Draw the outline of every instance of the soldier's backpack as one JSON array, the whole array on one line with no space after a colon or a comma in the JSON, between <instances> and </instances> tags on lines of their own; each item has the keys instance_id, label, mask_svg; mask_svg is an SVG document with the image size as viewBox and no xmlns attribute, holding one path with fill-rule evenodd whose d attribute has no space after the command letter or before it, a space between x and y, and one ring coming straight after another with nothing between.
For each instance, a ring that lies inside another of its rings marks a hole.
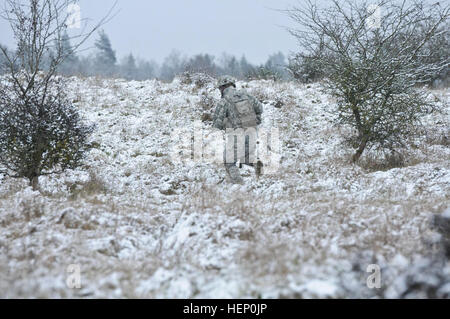
<instances>
[{"instance_id":1,"label":"soldier's backpack","mask_svg":"<svg viewBox=\"0 0 450 319\"><path fill-rule=\"evenodd\" d=\"M233 114L230 114L230 120L234 128L235 127L243 127L241 128L255 127L258 125L257 120L257 116L253 105L250 99L250 97L246 92L234 90L225 97L228 102L234 107Z\"/></svg>"}]
</instances>

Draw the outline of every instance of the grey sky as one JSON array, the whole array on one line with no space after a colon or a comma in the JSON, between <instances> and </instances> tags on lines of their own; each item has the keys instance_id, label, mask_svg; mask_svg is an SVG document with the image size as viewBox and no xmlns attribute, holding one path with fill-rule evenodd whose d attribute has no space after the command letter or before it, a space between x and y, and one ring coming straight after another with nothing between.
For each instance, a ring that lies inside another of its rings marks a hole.
<instances>
[{"instance_id":1,"label":"grey sky","mask_svg":"<svg viewBox=\"0 0 450 319\"><path fill-rule=\"evenodd\" d=\"M254 63L260 63L266 60L269 55L278 51L288 53L296 48L296 42L282 27L292 25L287 17L274 9L284 9L293 4L298 0L166 0L162 1L126 0L119 0L117 7L118 15L104 27L119 58L131 52L136 56L147 59L153 59L160 63L174 48L187 55L191 55L199 53L209 53L219 57L225 52L241 57L244 53L248 60ZM82 19L88 18L98 21L108 10L115 0L80 0ZM12 48L13 44L9 27L4 21L0 21L0 43L5 44ZM5 0L0 0L3 5Z\"/></svg>"}]
</instances>

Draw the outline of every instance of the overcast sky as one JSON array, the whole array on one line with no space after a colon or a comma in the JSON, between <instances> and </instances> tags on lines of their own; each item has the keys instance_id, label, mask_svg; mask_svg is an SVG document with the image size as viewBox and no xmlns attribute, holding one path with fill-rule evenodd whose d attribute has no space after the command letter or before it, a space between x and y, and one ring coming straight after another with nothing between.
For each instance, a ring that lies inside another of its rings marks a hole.
<instances>
[{"instance_id":1,"label":"overcast sky","mask_svg":"<svg viewBox=\"0 0 450 319\"><path fill-rule=\"evenodd\" d=\"M296 49L296 42L286 31L283 27L292 25L287 16L273 9L285 9L290 5L296 4L298 0L119 0L116 8L117 14L113 20L103 27L105 31L109 36L119 58L131 52L139 57L160 62L175 48L188 56L199 53L209 53L219 57L225 52L238 56L245 55L250 62L259 63L265 61L270 54L280 51L286 54ZM80 0L82 19L88 18L97 21L104 16L115 0ZM13 47L13 43L9 27L4 21L0 21L0 43ZM4 8L4 0L0 1Z\"/></svg>"}]
</instances>

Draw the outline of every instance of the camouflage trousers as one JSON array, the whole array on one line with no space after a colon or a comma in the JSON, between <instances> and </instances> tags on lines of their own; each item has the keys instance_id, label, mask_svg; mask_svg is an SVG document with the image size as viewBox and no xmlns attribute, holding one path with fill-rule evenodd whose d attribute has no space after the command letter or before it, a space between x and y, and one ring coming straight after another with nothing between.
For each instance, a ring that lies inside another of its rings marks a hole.
<instances>
[{"instance_id":1,"label":"camouflage trousers","mask_svg":"<svg viewBox=\"0 0 450 319\"><path fill-rule=\"evenodd\" d=\"M243 146L239 144L236 137L234 140L228 140L224 152L224 162L225 168L230 179L232 183L242 184L243 180L238 169L243 167L241 165L246 165L254 167L257 178L259 178L263 164L256 156L256 141L252 141L250 144L250 137L245 135L244 152L238 152L238 148ZM227 150L228 150L235 154L227 154ZM236 165L239 161L239 167Z\"/></svg>"}]
</instances>

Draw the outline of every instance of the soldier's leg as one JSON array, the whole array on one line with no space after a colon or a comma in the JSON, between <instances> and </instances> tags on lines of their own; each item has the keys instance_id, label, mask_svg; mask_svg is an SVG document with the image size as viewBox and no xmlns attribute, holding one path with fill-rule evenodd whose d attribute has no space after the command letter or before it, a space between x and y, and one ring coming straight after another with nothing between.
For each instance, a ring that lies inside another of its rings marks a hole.
<instances>
[{"instance_id":1,"label":"soldier's leg","mask_svg":"<svg viewBox=\"0 0 450 319\"><path fill-rule=\"evenodd\" d=\"M227 140L227 143L232 143L232 145L227 144L224 151L224 164L227 174L229 177L232 183L237 184L243 184L243 180L240 174L239 169L236 165L237 161L237 143L236 139L231 140L233 141ZM230 156L227 156L227 150L231 153Z\"/></svg>"},{"instance_id":2,"label":"soldier's leg","mask_svg":"<svg viewBox=\"0 0 450 319\"><path fill-rule=\"evenodd\" d=\"M255 165L255 173L257 178L259 178L260 177L262 172L263 164L262 162L258 160L256 164Z\"/></svg>"},{"instance_id":3,"label":"soldier's leg","mask_svg":"<svg viewBox=\"0 0 450 319\"><path fill-rule=\"evenodd\" d=\"M249 136L246 136L245 143L245 152L246 152L245 156L246 164L250 166L254 167L256 176L258 178L260 177L262 172L263 164L257 157L256 150L256 145L257 141L254 139L250 140Z\"/></svg>"}]
</instances>

